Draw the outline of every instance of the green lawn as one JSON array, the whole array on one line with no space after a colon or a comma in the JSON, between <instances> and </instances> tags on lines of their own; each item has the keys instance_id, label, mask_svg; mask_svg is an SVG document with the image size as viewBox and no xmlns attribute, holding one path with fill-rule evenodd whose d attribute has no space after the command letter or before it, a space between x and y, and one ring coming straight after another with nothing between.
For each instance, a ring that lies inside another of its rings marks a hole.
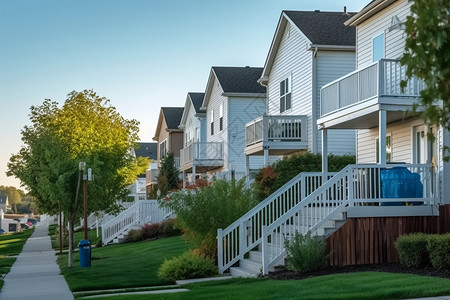
<instances>
[{"instance_id":1,"label":"green lawn","mask_svg":"<svg viewBox=\"0 0 450 300\"><path fill-rule=\"evenodd\" d=\"M34 227L31 229L25 230L21 232L15 233L9 233L0 235L0 274L4 274L8 273L16 258L11 256L15 256L19 255L22 249L24 244L34 231ZM0 290L3 285L3 280L0 279Z\"/></svg>"},{"instance_id":2,"label":"green lawn","mask_svg":"<svg viewBox=\"0 0 450 300\"><path fill-rule=\"evenodd\" d=\"M58 225L54 224L56 225L50 225L49 228L49 236L51 237L52 247L53 249L58 250L59 250L59 245L56 234L56 229ZM99 240L101 240L101 230L99 227L99 236L97 239L96 231L95 229L91 230L88 230L88 240L90 240L91 244L92 245L96 245ZM74 233L74 247L77 248L80 240L84 240L84 231L82 230ZM68 249L68 247L67 246L62 249Z\"/></svg>"},{"instance_id":3,"label":"green lawn","mask_svg":"<svg viewBox=\"0 0 450 300\"><path fill-rule=\"evenodd\" d=\"M186 287L191 291L172 294L116 296L107 297L101 299L119 299L123 300L132 299L248 299L348 299L400 299L444 295L450 294L450 280L446 279L412 275L372 272L340 274L317 277L301 280L278 281L266 279L236 279L221 281L216 281L187 285Z\"/></svg>"},{"instance_id":4,"label":"green lawn","mask_svg":"<svg viewBox=\"0 0 450 300\"><path fill-rule=\"evenodd\" d=\"M174 237L142 242L116 245L92 249L92 256L94 259L90 268L80 268L78 252L74 254L74 264L70 270L67 266L67 254L63 254L58 260L62 274L63 274L71 290L76 291L102 289L130 287L149 286L171 284L171 282L164 281L157 278L157 270L164 260L181 254L190 248L190 244L178 236Z\"/></svg>"}]
</instances>

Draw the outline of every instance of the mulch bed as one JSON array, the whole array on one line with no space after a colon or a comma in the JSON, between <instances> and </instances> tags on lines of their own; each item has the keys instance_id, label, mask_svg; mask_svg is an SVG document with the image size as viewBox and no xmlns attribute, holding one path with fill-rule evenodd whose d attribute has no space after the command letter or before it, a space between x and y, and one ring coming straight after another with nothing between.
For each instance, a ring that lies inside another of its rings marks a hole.
<instances>
[{"instance_id":1,"label":"mulch bed","mask_svg":"<svg viewBox=\"0 0 450 300\"><path fill-rule=\"evenodd\" d=\"M431 268L426 268L418 269L404 266L398 263L391 264L383 264L361 265L343 266L329 267L319 270L311 272L300 274L293 271L287 270L284 266L276 267L274 272L269 272L268 277L277 280L295 280L309 278L317 276L345 273L370 271L385 272L395 273L412 274L418 275L439 277L444 278L450 278L450 270L442 269L442 270Z\"/></svg>"}]
</instances>

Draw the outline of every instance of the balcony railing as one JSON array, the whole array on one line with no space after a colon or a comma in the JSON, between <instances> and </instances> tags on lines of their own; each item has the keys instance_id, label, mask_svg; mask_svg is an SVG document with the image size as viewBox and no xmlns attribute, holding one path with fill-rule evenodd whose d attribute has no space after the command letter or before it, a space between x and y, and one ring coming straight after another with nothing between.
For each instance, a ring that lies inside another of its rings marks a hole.
<instances>
[{"instance_id":1,"label":"balcony railing","mask_svg":"<svg viewBox=\"0 0 450 300\"><path fill-rule=\"evenodd\" d=\"M262 116L246 124L246 145L248 146L263 141L306 141L307 137L307 116L301 115L289 115L285 116Z\"/></svg>"},{"instance_id":2,"label":"balcony railing","mask_svg":"<svg viewBox=\"0 0 450 300\"><path fill-rule=\"evenodd\" d=\"M377 97L410 97L419 98L421 89L422 91L425 86L423 82L415 77L407 81L407 85L404 90L401 89L400 82L407 79L406 74L406 66L401 66L400 61L391 59L383 59L363 69L357 70L326 85L321 90L321 114L322 116L350 105Z\"/></svg>"},{"instance_id":3,"label":"balcony railing","mask_svg":"<svg viewBox=\"0 0 450 300\"><path fill-rule=\"evenodd\" d=\"M185 148L180 151L180 160L181 166L194 160L208 160L223 159L223 144L220 142L194 142L189 145Z\"/></svg>"}]
</instances>

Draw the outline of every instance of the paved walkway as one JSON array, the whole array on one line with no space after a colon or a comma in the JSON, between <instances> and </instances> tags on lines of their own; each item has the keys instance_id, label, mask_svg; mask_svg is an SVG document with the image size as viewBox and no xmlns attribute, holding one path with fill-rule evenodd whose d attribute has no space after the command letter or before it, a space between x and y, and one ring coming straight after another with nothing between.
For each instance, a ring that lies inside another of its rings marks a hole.
<instances>
[{"instance_id":1,"label":"paved walkway","mask_svg":"<svg viewBox=\"0 0 450 300\"><path fill-rule=\"evenodd\" d=\"M9 273L6 275L4 285L0 293L0 300L26 299L41 300L39 299L54 300L59 300L74 299L64 278L60 273L60 269L56 262L55 252L51 247L50 237L48 235L48 223L43 224L38 223L34 232L25 244L22 251L13 265Z\"/></svg>"}]
</instances>

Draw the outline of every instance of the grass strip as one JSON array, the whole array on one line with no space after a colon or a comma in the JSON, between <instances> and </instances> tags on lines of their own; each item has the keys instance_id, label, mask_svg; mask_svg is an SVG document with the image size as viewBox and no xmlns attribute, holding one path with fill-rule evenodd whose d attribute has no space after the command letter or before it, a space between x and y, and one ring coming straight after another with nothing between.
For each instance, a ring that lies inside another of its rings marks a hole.
<instances>
[{"instance_id":1,"label":"grass strip","mask_svg":"<svg viewBox=\"0 0 450 300\"><path fill-rule=\"evenodd\" d=\"M135 288L132 288L116 289L92 291L80 292L73 292L74 298L81 298L89 296L102 295L112 295L120 293L136 292L162 290L166 290L177 289L181 287L178 285L168 285L164 286L144 287Z\"/></svg>"},{"instance_id":2,"label":"grass strip","mask_svg":"<svg viewBox=\"0 0 450 300\"><path fill-rule=\"evenodd\" d=\"M267 279L234 279L223 281L196 283L183 286L191 291L182 293L154 295L118 295L101 299L119 299L123 300L132 299L234 299L342 299L399 299L416 298L445 295L450 295L450 279L404 274L373 272L362 272L360 273L353 273L330 275L298 280L279 281Z\"/></svg>"},{"instance_id":3,"label":"grass strip","mask_svg":"<svg viewBox=\"0 0 450 300\"><path fill-rule=\"evenodd\" d=\"M82 269L79 265L79 254L74 252L74 258L73 267L69 269L67 266L67 253L57 258L61 271L67 282L71 291L87 291L116 288L125 288L149 286L157 286L173 284L174 282L159 279L157 276L158 269L165 259L180 255L189 249L191 245L180 237L176 236L157 240L106 246L92 249L92 258L91 267Z\"/></svg>"}]
</instances>

